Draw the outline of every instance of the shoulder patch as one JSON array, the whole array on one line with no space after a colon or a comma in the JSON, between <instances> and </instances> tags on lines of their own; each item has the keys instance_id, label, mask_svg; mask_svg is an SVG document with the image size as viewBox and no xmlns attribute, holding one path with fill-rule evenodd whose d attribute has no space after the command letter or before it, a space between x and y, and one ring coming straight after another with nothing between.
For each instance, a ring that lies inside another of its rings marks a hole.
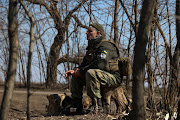
<instances>
[{"instance_id":1,"label":"shoulder patch","mask_svg":"<svg viewBox=\"0 0 180 120\"><path fill-rule=\"evenodd\" d=\"M107 54L107 51L105 49L104 52L105 53Z\"/></svg>"},{"instance_id":2,"label":"shoulder patch","mask_svg":"<svg viewBox=\"0 0 180 120\"><path fill-rule=\"evenodd\" d=\"M105 59L107 57L105 53L103 53L105 52L101 53L98 55L97 56L98 59Z\"/></svg>"}]
</instances>

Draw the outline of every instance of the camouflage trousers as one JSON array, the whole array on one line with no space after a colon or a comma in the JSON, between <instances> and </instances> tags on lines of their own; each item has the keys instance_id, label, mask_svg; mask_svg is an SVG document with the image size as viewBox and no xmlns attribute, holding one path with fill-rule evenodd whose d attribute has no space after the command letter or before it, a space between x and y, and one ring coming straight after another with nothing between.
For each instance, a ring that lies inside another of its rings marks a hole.
<instances>
[{"instance_id":1,"label":"camouflage trousers","mask_svg":"<svg viewBox=\"0 0 180 120\"><path fill-rule=\"evenodd\" d=\"M86 72L85 76L81 77L73 77L71 83L71 89L72 97L78 98L82 98L83 92L83 86L86 86L87 88L87 95L92 98L95 97L99 98L103 97L101 95L101 90L100 92L101 86L106 86L108 87L118 84L117 80L116 79L113 75L108 72L98 69L90 69Z\"/></svg>"}]
</instances>

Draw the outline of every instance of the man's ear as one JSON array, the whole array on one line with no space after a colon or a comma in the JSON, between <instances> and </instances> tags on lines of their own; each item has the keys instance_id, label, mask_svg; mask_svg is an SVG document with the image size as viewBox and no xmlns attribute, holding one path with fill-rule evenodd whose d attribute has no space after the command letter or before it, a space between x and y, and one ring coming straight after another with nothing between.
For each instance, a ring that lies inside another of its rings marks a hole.
<instances>
[{"instance_id":1,"label":"man's ear","mask_svg":"<svg viewBox=\"0 0 180 120\"><path fill-rule=\"evenodd\" d=\"M97 31L97 37L101 35L100 31Z\"/></svg>"}]
</instances>

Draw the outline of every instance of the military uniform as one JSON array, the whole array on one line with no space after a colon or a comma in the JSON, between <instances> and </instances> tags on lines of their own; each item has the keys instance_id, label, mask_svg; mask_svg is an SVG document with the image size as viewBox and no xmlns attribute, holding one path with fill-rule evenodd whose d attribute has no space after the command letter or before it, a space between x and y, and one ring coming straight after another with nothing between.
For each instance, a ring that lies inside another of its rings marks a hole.
<instances>
[{"instance_id":1,"label":"military uniform","mask_svg":"<svg viewBox=\"0 0 180 120\"><path fill-rule=\"evenodd\" d=\"M117 48L113 43L103 39L105 38L102 36L99 37L95 39L90 39L92 40L88 41L88 46L86 49L87 51L82 63L79 67L81 75L81 77L73 77L72 81L71 82L71 89L72 97L82 99L83 92L83 86L86 86L87 88L87 95L91 97L92 98L94 97L101 98L100 89L101 86L110 86L118 84L120 84L120 72L119 74L118 69L116 70L114 70L114 68L118 68L118 64L111 64L111 61L116 59L119 58L119 52Z\"/></svg>"}]
</instances>

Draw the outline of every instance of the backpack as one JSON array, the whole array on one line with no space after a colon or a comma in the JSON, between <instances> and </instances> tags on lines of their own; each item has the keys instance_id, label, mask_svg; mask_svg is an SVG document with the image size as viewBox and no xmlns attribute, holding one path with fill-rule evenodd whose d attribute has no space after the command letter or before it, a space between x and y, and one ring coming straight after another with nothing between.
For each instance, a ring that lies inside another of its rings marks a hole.
<instances>
[{"instance_id":1,"label":"backpack","mask_svg":"<svg viewBox=\"0 0 180 120\"><path fill-rule=\"evenodd\" d=\"M132 63L129 57L120 57L119 60L119 64L118 62L119 69L121 76L128 76L132 74Z\"/></svg>"},{"instance_id":2,"label":"backpack","mask_svg":"<svg viewBox=\"0 0 180 120\"><path fill-rule=\"evenodd\" d=\"M115 44L114 42L113 42L105 39L101 41L98 45L99 46L104 42L109 42L114 45L117 49L119 56L118 60L117 58L118 61L113 61L116 62L117 62L119 69L120 75L123 76L128 76L132 74L132 63L129 57L121 57L119 49ZM115 67L114 70L116 69ZM115 64L114 62L113 64Z\"/></svg>"}]
</instances>

